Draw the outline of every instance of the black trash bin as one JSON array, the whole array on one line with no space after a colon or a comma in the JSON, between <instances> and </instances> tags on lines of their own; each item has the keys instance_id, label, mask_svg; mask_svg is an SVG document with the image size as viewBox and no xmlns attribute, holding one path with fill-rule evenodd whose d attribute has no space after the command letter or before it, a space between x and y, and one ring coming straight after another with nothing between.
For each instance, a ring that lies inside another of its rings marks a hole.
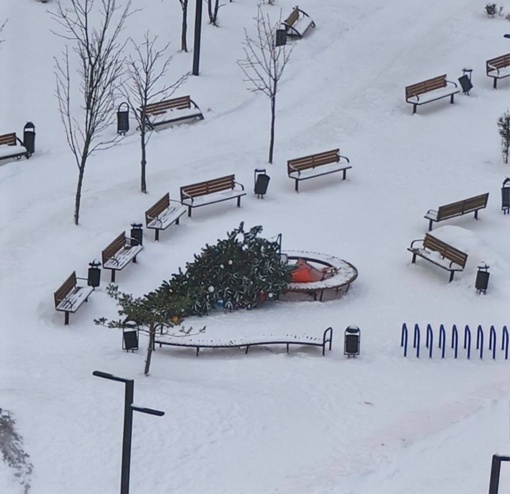
<instances>
[{"instance_id":1,"label":"black trash bin","mask_svg":"<svg viewBox=\"0 0 510 494\"><path fill-rule=\"evenodd\" d=\"M92 286L94 288L100 286L101 271L102 270L98 267L102 265L99 261L95 260L88 264L89 265L87 282L88 286Z\"/></svg>"},{"instance_id":2,"label":"black trash bin","mask_svg":"<svg viewBox=\"0 0 510 494\"><path fill-rule=\"evenodd\" d=\"M24 127L23 138L23 143L29 154L32 155L35 151L35 125L31 122L27 122Z\"/></svg>"},{"instance_id":3,"label":"black trash bin","mask_svg":"<svg viewBox=\"0 0 510 494\"><path fill-rule=\"evenodd\" d=\"M488 273L489 266L485 264L481 264L483 265L477 266L478 270L475 282L475 287L478 294L482 293L486 294L487 289L490 275L489 271Z\"/></svg>"},{"instance_id":4,"label":"black trash bin","mask_svg":"<svg viewBox=\"0 0 510 494\"><path fill-rule=\"evenodd\" d=\"M286 45L287 33L286 29L277 29L276 32L276 41L275 45L276 47Z\"/></svg>"},{"instance_id":5,"label":"black trash bin","mask_svg":"<svg viewBox=\"0 0 510 494\"><path fill-rule=\"evenodd\" d=\"M265 173L267 171L264 169L255 169L254 174L255 185L254 188L254 192L258 198L263 198L267 191L268 184L271 178Z\"/></svg>"},{"instance_id":6,"label":"black trash bin","mask_svg":"<svg viewBox=\"0 0 510 494\"><path fill-rule=\"evenodd\" d=\"M142 224L134 223L132 224L131 225L131 230L130 234L131 240L131 244L132 246L143 245L143 233Z\"/></svg>"},{"instance_id":7,"label":"black trash bin","mask_svg":"<svg viewBox=\"0 0 510 494\"><path fill-rule=\"evenodd\" d=\"M467 67L462 69L463 73L463 77L462 75L458 80L465 95L469 95L469 91L473 88L472 81L472 73L473 69Z\"/></svg>"},{"instance_id":8,"label":"black trash bin","mask_svg":"<svg viewBox=\"0 0 510 494\"><path fill-rule=\"evenodd\" d=\"M505 215L510 213L510 178L506 178L503 183L503 185L501 189L502 197L502 209Z\"/></svg>"},{"instance_id":9,"label":"black trash bin","mask_svg":"<svg viewBox=\"0 0 510 494\"><path fill-rule=\"evenodd\" d=\"M344 355L348 355L348 357L355 357L360 354L360 331L359 327L355 326L348 326L345 331L344 336Z\"/></svg>"},{"instance_id":10,"label":"black trash bin","mask_svg":"<svg viewBox=\"0 0 510 494\"><path fill-rule=\"evenodd\" d=\"M117 113L117 133L120 135L125 135L129 129L129 108L128 103L124 102L119 105Z\"/></svg>"},{"instance_id":11,"label":"black trash bin","mask_svg":"<svg viewBox=\"0 0 510 494\"><path fill-rule=\"evenodd\" d=\"M128 328L123 328L123 350L130 351L134 352L134 350L138 350L139 345L138 343L139 339L138 334L138 329Z\"/></svg>"}]
</instances>

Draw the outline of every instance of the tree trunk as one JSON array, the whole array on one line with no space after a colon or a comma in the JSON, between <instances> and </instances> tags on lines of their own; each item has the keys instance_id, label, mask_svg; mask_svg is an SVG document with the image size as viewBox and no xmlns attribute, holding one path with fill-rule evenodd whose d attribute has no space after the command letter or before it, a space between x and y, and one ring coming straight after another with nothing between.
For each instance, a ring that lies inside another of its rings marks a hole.
<instances>
[{"instance_id":1,"label":"tree trunk","mask_svg":"<svg viewBox=\"0 0 510 494\"><path fill-rule=\"evenodd\" d=\"M79 168L79 173L76 191L75 200L74 221L75 225L79 225L79 220L81 201L81 195L84 177L84 175L87 158L89 146L89 142L85 142L84 149L83 149L80 163Z\"/></svg>"},{"instance_id":2,"label":"tree trunk","mask_svg":"<svg viewBox=\"0 0 510 494\"><path fill-rule=\"evenodd\" d=\"M149 342L147 350L147 354L145 363L145 367L144 372L145 376L149 376L150 371L151 359L155 343L154 342L155 338L156 326L152 323L149 328Z\"/></svg>"},{"instance_id":3,"label":"tree trunk","mask_svg":"<svg viewBox=\"0 0 510 494\"><path fill-rule=\"evenodd\" d=\"M181 50L185 52L187 52L188 51L187 46L187 16L188 4L187 2L182 5L182 16L181 37Z\"/></svg>"},{"instance_id":4,"label":"tree trunk","mask_svg":"<svg viewBox=\"0 0 510 494\"><path fill-rule=\"evenodd\" d=\"M147 193L146 176L146 137L145 126L142 121L140 136L141 136L141 193Z\"/></svg>"},{"instance_id":5,"label":"tree trunk","mask_svg":"<svg viewBox=\"0 0 510 494\"><path fill-rule=\"evenodd\" d=\"M271 97L271 122L270 135L269 158L269 163L272 164L273 162L274 145L275 135L275 128L276 106L276 81L274 87L275 91L273 93Z\"/></svg>"}]
</instances>

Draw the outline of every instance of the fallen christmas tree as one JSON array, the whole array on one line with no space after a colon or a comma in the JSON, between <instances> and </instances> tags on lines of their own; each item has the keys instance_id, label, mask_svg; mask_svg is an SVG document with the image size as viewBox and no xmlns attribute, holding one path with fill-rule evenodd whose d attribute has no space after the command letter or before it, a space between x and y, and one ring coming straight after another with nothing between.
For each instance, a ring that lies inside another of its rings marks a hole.
<instances>
[{"instance_id":1,"label":"fallen christmas tree","mask_svg":"<svg viewBox=\"0 0 510 494\"><path fill-rule=\"evenodd\" d=\"M280 293L291 280L290 270L287 264L281 261L279 242L259 237L262 227L256 226L245 232L242 222L239 227L228 233L226 239L220 240L214 245L206 245L200 254L194 256L194 261L186 264L185 271L180 270L157 290L168 295L169 299L187 300L189 304L182 315L204 315L219 306L231 311L245 308L254 309L264 302L277 299Z\"/></svg>"},{"instance_id":2,"label":"fallen christmas tree","mask_svg":"<svg viewBox=\"0 0 510 494\"><path fill-rule=\"evenodd\" d=\"M206 245L200 254L194 256L194 261L187 263L184 273L181 269L154 291L137 298L130 294L120 292L117 285L110 284L107 288L107 293L115 299L119 305L118 314L121 319L109 321L105 318L96 319L95 323L112 328L125 328L127 324L149 334L149 342L145 370L145 375L149 374L152 351L156 332L169 328L175 328L175 335L187 335L205 331L205 327L196 331L181 325L185 317L195 315L203 316L219 306L231 311L242 309L253 309L265 302L275 300L291 280L291 268L281 258L281 248L278 242L258 237L263 228L258 225L245 232L242 221L239 227L228 233L226 239L220 240L214 245Z\"/></svg>"}]
</instances>

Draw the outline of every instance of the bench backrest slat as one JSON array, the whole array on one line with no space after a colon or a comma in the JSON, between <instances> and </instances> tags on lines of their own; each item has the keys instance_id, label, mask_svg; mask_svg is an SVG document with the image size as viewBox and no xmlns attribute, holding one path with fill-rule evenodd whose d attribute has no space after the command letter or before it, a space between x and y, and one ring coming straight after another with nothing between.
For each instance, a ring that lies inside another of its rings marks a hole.
<instances>
[{"instance_id":1,"label":"bench backrest slat","mask_svg":"<svg viewBox=\"0 0 510 494\"><path fill-rule=\"evenodd\" d=\"M464 268L466 264L468 256L467 254L455 248L444 242L429 234L426 234L423 243L423 247L429 250L435 251L441 254L441 256L459 265Z\"/></svg>"},{"instance_id":2,"label":"bench backrest slat","mask_svg":"<svg viewBox=\"0 0 510 494\"><path fill-rule=\"evenodd\" d=\"M187 109L191 108L191 100L189 95L180 97L155 103L148 104L145 108L145 113L150 115L151 114L155 114L162 113L168 110L175 109Z\"/></svg>"},{"instance_id":3,"label":"bench backrest slat","mask_svg":"<svg viewBox=\"0 0 510 494\"><path fill-rule=\"evenodd\" d=\"M284 22L286 24L290 26L292 26L299 18L299 9L296 5L288 17Z\"/></svg>"},{"instance_id":4,"label":"bench backrest slat","mask_svg":"<svg viewBox=\"0 0 510 494\"><path fill-rule=\"evenodd\" d=\"M405 87L406 95L406 99L437 89L439 89L447 86L446 74L418 83Z\"/></svg>"},{"instance_id":5,"label":"bench backrest slat","mask_svg":"<svg viewBox=\"0 0 510 494\"><path fill-rule=\"evenodd\" d=\"M307 156L294 159L288 160L288 171L289 173L296 170L296 169L300 171L312 168L322 165L326 164L335 163L340 161L340 152L339 148L332 150Z\"/></svg>"},{"instance_id":6,"label":"bench backrest slat","mask_svg":"<svg viewBox=\"0 0 510 494\"><path fill-rule=\"evenodd\" d=\"M489 192L484 194L453 203L438 207L437 219L440 221L448 218L475 211L482 208L486 208Z\"/></svg>"},{"instance_id":7,"label":"bench backrest slat","mask_svg":"<svg viewBox=\"0 0 510 494\"><path fill-rule=\"evenodd\" d=\"M216 192L221 192L221 191L234 189L235 185L235 174L230 175L219 178L180 187L181 197L181 201L188 198L189 200L189 196L194 197L202 196Z\"/></svg>"},{"instance_id":8,"label":"bench backrest slat","mask_svg":"<svg viewBox=\"0 0 510 494\"><path fill-rule=\"evenodd\" d=\"M146 221L147 225L151 220L155 218L164 211L169 208L170 200L169 193L167 193L149 209L145 213Z\"/></svg>"},{"instance_id":9,"label":"bench backrest slat","mask_svg":"<svg viewBox=\"0 0 510 494\"><path fill-rule=\"evenodd\" d=\"M58 290L54 292L54 296L55 308L59 305L74 288L77 284L76 272L74 271L65 282L60 286Z\"/></svg>"},{"instance_id":10,"label":"bench backrest slat","mask_svg":"<svg viewBox=\"0 0 510 494\"><path fill-rule=\"evenodd\" d=\"M0 135L0 145L16 145L17 140L16 137L16 133L10 133L8 134Z\"/></svg>"},{"instance_id":11,"label":"bench backrest slat","mask_svg":"<svg viewBox=\"0 0 510 494\"><path fill-rule=\"evenodd\" d=\"M506 67L510 65L510 54L505 54L486 61L486 71L494 70L490 67L495 67L499 69Z\"/></svg>"},{"instance_id":12,"label":"bench backrest slat","mask_svg":"<svg viewBox=\"0 0 510 494\"><path fill-rule=\"evenodd\" d=\"M113 242L102 251L102 259L103 265L126 245L126 239L125 232L122 232Z\"/></svg>"}]
</instances>

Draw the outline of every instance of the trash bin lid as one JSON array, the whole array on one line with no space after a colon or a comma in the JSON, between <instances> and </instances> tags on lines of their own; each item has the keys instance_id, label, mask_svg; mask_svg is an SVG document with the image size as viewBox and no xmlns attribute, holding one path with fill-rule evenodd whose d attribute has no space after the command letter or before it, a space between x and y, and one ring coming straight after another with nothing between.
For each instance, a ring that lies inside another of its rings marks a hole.
<instances>
[{"instance_id":1,"label":"trash bin lid","mask_svg":"<svg viewBox=\"0 0 510 494\"><path fill-rule=\"evenodd\" d=\"M360 331L359 327L352 325L353 326L348 326L345 331L346 333L353 334L359 333Z\"/></svg>"}]
</instances>

